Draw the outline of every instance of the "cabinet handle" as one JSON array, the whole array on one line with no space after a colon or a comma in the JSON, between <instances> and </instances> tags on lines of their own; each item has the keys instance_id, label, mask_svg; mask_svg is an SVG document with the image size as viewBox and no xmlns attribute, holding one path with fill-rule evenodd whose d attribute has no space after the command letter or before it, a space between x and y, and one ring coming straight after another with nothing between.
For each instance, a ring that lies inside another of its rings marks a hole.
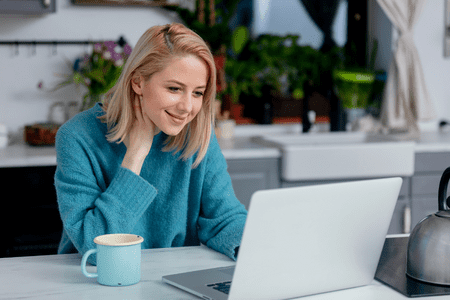
<instances>
[{"instance_id":1,"label":"cabinet handle","mask_svg":"<svg viewBox=\"0 0 450 300\"><path fill-rule=\"evenodd\" d=\"M403 233L410 233L411 225L411 209L409 206L405 206L403 213Z\"/></svg>"},{"instance_id":2,"label":"cabinet handle","mask_svg":"<svg viewBox=\"0 0 450 300\"><path fill-rule=\"evenodd\" d=\"M45 7L49 7L51 3L52 0L42 0L43 4Z\"/></svg>"}]
</instances>

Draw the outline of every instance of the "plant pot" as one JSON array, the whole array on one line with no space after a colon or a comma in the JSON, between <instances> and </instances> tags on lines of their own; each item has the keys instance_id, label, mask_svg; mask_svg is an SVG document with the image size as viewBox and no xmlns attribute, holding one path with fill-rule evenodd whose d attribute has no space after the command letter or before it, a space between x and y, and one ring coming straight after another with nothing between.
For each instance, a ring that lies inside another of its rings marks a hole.
<instances>
[{"instance_id":1,"label":"plant pot","mask_svg":"<svg viewBox=\"0 0 450 300\"><path fill-rule=\"evenodd\" d=\"M375 74L370 72L354 72L348 71L336 70L333 75L334 79L335 88L338 96L341 100L343 108L348 109L365 109L368 104L368 100L372 92L373 84L375 78Z\"/></svg>"},{"instance_id":2,"label":"plant pot","mask_svg":"<svg viewBox=\"0 0 450 300\"><path fill-rule=\"evenodd\" d=\"M226 120L220 120L216 122L216 126L215 131L217 138L222 139L230 139L234 137L234 131L236 123L234 119L230 119Z\"/></svg>"},{"instance_id":3,"label":"plant pot","mask_svg":"<svg viewBox=\"0 0 450 300\"><path fill-rule=\"evenodd\" d=\"M243 114L244 106L241 104L232 104L230 109L230 117L235 120L243 118Z\"/></svg>"},{"instance_id":4,"label":"plant pot","mask_svg":"<svg viewBox=\"0 0 450 300\"><path fill-rule=\"evenodd\" d=\"M32 125L26 125L24 129L24 138L27 144L34 146L51 146L55 144L55 138L60 125L56 124L48 123L40 123Z\"/></svg>"},{"instance_id":5,"label":"plant pot","mask_svg":"<svg viewBox=\"0 0 450 300\"><path fill-rule=\"evenodd\" d=\"M347 123L347 127L346 130L351 131L355 130L356 129L358 120L362 118L366 115L366 113L365 109L359 108L352 108L348 109L349 108L345 109L345 119Z\"/></svg>"}]
</instances>

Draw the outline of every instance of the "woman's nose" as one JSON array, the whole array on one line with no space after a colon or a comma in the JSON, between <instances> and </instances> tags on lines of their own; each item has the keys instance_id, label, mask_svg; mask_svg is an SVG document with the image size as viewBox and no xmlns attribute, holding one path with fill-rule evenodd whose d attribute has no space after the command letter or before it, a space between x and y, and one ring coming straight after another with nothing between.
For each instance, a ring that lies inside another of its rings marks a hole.
<instances>
[{"instance_id":1,"label":"woman's nose","mask_svg":"<svg viewBox=\"0 0 450 300\"><path fill-rule=\"evenodd\" d=\"M189 93L182 96L180 103L179 101L178 108L182 111L188 113L189 113L192 111L193 103L193 96Z\"/></svg>"}]
</instances>

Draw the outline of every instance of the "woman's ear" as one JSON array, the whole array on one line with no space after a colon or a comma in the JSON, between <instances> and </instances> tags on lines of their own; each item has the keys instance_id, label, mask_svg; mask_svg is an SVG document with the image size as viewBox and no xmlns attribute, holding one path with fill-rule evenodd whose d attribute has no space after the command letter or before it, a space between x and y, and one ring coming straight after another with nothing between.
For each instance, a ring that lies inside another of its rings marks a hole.
<instances>
[{"instance_id":1,"label":"woman's ear","mask_svg":"<svg viewBox=\"0 0 450 300\"><path fill-rule=\"evenodd\" d=\"M142 91L144 83L143 77L141 76L136 76L131 79L131 84L134 91L137 95L142 95Z\"/></svg>"}]
</instances>

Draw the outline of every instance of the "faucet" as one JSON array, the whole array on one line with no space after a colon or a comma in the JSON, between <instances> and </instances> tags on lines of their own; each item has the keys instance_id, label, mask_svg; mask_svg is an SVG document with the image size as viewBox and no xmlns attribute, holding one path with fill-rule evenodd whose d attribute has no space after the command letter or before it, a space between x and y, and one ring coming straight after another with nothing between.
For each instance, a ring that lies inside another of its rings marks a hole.
<instances>
[{"instance_id":1,"label":"faucet","mask_svg":"<svg viewBox=\"0 0 450 300\"><path fill-rule=\"evenodd\" d=\"M341 102L339 98L334 91L331 84L327 84L322 90L322 94L329 100L330 104L329 121L330 119L330 131L345 131L345 125L346 121L345 115L342 108ZM309 102L313 92L315 91L311 81L306 81L304 85L304 94L302 110L302 132L306 134L310 130L312 125L310 120L308 116L310 111Z\"/></svg>"}]
</instances>

